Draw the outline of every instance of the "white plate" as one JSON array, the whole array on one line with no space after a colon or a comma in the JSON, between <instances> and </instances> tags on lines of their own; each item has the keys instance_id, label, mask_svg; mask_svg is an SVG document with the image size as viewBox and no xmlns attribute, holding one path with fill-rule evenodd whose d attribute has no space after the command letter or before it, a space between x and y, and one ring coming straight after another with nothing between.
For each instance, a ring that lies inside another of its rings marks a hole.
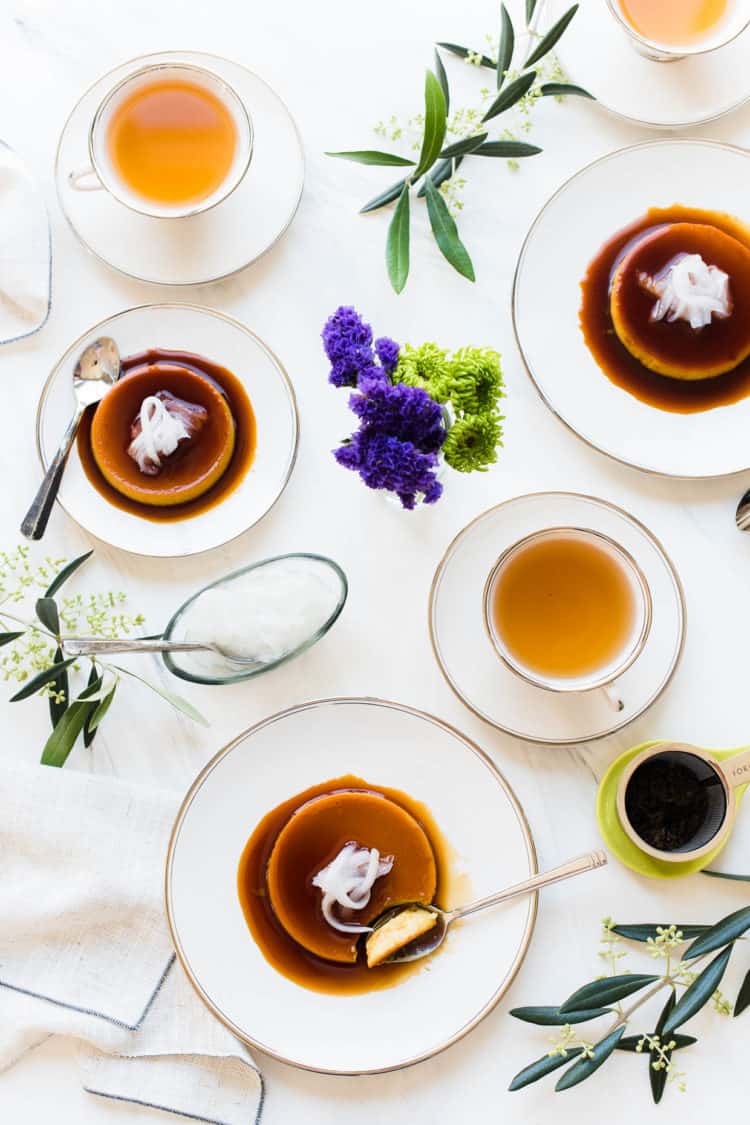
<instances>
[{"instance_id":1,"label":"white plate","mask_svg":"<svg viewBox=\"0 0 750 1125\"><path fill-rule=\"evenodd\" d=\"M480 717L505 732L528 741L550 744L580 743L613 734L643 713L660 695L671 680L682 653L685 630L684 595L675 569L658 540L638 520L605 501L572 493L537 493L509 500L480 515L459 534L448 549L435 574L430 597L429 620L434 653L449 684L464 703ZM560 526L592 529L609 537L629 551L650 587L653 605L652 625L642 653L617 680L613 690L625 706L618 713L602 689L572 694L539 689L514 674L499 658L485 630L483 607L484 584L502 552L522 538L541 529Z\"/></svg>"},{"instance_id":2,"label":"white plate","mask_svg":"<svg viewBox=\"0 0 750 1125\"><path fill-rule=\"evenodd\" d=\"M600 369L586 345L579 324L580 284L590 263L607 240L653 206L685 205L728 212L744 221L750 220L750 152L729 145L699 140L678 139L649 142L609 154L582 169L555 193L534 221L521 250L513 288L513 314L516 337L529 374L549 408L583 440L614 459L646 471L683 478L709 478L741 472L750 467L750 397L733 404L690 414L676 414L649 406L613 384Z\"/></svg>"},{"instance_id":3,"label":"white plate","mask_svg":"<svg viewBox=\"0 0 750 1125\"><path fill-rule=\"evenodd\" d=\"M240 736L209 763L188 792L173 829L166 869L167 911L175 947L189 978L212 1012L245 1042L295 1066L320 1072L351 1075L395 1070L434 1055L469 1032L495 1005L509 987L527 951L536 915L536 895L469 920L449 933L446 946L425 965L390 989L352 996L318 994L296 985L273 969L253 941L242 912L236 890L237 867L245 842L262 816L285 799L314 784L352 772L372 783L398 788L428 805L447 841L459 855L477 898L536 872L535 850L525 816L510 788L487 756L459 733L437 719L403 706L372 699L341 699L312 702L271 717Z\"/></svg>"},{"instance_id":4,"label":"white plate","mask_svg":"<svg viewBox=\"0 0 750 1125\"><path fill-rule=\"evenodd\" d=\"M750 29L724 47L707 53L666 63L649 60L637 52L609 10L605 0L583 0L575 17L555 49L568 79L588 89L603 107L620 117L651 127L679 129L712 121L744 105L750 98ZM544 15L544 26L550 25L570 7L569 0L549 0Z\"/></svg>"},{"instance_id":5,"label":"white plate","mask_svg":"<svg viewBox=\"0 0 750 1125\"><path fill-rule=\"evenodd\" d=\"M152 557L181 557L199 553L226 544L254 525L272 507L286 485L295 462L298 438L298 419L294 393L289 378L277 358L262 341L238 321L211 309L184 304L143 305L117 314L98 323L73 343L56 364L42 391L37 414L37 448L45 470L74 411L72 372L80 352L97 337L107 334L115 339L123 357L155 347L195 352L229 369L243 382L255 412L257 427L257 446L254 460L244 480L218 505L187 519L159 523L125 511L111 504L88 482L74 444L58 496L62 508L84 529L97 538L123 550Z\"/></svg>"},{"instance_id":6,"label":"white plate","mask_svg":"<svg viewBox=\"0 0 750 1125\"><path fill-rule=\"evenodd\" d=\"M143 281L174 285L205 284L231 275L247 267L275 244L293 220L303 190L304 156L296 125L281 99L261 78L238 63L213 55L190 51L153 54L132 59L98 79L79 100L67 120L58 145L55 174L58 196L64 216L83 245L103 262L126 275ZM107 191L77 191L71 186L70 175L90 166L87 135L95 112L104 96L129 74L151 63L187 63L204 67L219 75L234 88L252 118L255 145L249 170L240 184L224 202L201 214L185 219L158 219L141 215L114 199Z\"/></svg>"}]
</instances>

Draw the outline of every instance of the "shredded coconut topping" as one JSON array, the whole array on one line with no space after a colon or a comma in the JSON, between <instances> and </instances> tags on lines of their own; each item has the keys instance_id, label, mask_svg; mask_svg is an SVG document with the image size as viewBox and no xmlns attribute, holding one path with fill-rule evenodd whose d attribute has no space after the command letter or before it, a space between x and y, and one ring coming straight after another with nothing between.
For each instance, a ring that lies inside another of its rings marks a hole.
<instances>
[{"instance_id":1,"label":"shredded coconut topping","mask_svg":"<svg viewBox=\"0 0 750 1125\"><path fill-rule=\"evenodd\" d=\"M333 909L335 905L354 911L361 910L369 903L372 889L376 879L390 873L394 862L393 856L381 859L378 849L368 849L351 842L346 844L332 861L314 876L311 884L323 892L322 911L327 923L341 932L352 933L371 932L371 927L342 922L335 916Z\"/></svg>"},{"instance_id":2,"label":"shredded coconut topping","mask_svg":"<svg viewBox=\"0 0 750 1125\"><path fill-rule=\"evenodd\" d=\"M683 254L674 258L656 278L641 272L638 283L648 292L658 298L650 314L651 321L667 319L669 323L679 320L687 321L694 330L710 326L713 315L719 319L727 319L732 314L732 302L728 275L716 266L707 264L699 254Z\"/></svg>"},{"instance_id":3,"label":"shredded coconut topping","mask_svg":"<svg viewBox=\"0 0 750 1125\"><path fill-rule=\"evenodd\" d=\"M131 442L127 452L137 463L141 472L152 474L154 465L158 470L161 466L161 459L167 457L175 451L180 441L190 437L190 431L181 417L169 411L162 400L155 396L148 396L142 402L139 415L140 423L140 432Z\"/></svg>"}]
</instances>

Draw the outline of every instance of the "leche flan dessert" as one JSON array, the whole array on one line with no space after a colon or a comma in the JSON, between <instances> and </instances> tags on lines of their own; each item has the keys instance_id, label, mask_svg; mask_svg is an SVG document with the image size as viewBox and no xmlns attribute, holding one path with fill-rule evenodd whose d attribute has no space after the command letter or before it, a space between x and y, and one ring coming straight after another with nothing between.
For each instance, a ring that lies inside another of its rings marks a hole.
<instances>
[{"instance_id":1,"label":"leche flan dessert","mask_svg":"<svg viewBox=\"0 0 750 1125\"><path fill-rule=\"evenodd\" d=\"M349 789L319 796L299 807L279 834L269 858L267 875L270 904L280 924L294 941L318 957L337 962L352 963L357 962L360 938L374 919L393 906L411 902L432 903L437 887L437 871L434 853L425 830L411 813L380 792Z\"/></svg>"},{"instance_id":2,"label":"leche flan dessert","mask_svg":"<svg viewBox=\"0 0 750 1125\"><path fill-rule=\"evenodd\" d=\"M424 909L450 894L446 844L428 809L403 791L374 785L351 773L316 785L275 806L258 824L246 844L239 863L237 882L239 898L248 927L261 954L277 971L303 987L323 993L354 994L390 987L415 969L411 964L386 963L392 952L409 940L420 910L434 925L435 914Z\"/></svg>"},{"instance_id":3,"label":"leche flan dessert","mask_svg":"<svg viewBox=\"0 0 750 1125\"><path fill-rule=\"evenodd\" d=\"M105 396L94 413L90 431L90 448L95 463L105 481L118 493L131 500L148 506L171 507L194 501L214 487L227 470L235 449L235 421L227 398L220 387L196 371L175 363L162 363L144 366L124 375Z\"/></svg>"},{"instance_id":4,"label":"leche flan dessert","mask_svg":"<svg viewBox=\"0 0 750 1125\"><path fill-rule=\"evenodd\" d=\"M694 381L713 378L734 370L750 353L750 248L730 233L708 223L683 221L663 224L634 239L615 266L610 287L610 313L616 335L629 353L650 371L677 380Z\"/></svg>"}]
</instances>

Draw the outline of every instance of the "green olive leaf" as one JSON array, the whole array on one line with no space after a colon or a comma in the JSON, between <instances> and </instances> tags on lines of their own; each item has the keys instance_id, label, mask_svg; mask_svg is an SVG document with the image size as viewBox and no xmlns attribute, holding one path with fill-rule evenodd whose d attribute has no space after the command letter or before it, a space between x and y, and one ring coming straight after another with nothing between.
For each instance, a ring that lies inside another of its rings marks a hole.
<instances>
[{"instance_id":1,"label":"green olive leaf","mask_svg":"<svg viewBox=\"0 0 750 1125\"><path fill-rule=\"evenodd\" d=\"M514 105L526 95L536 80L536 70L522 75L501 90L490 105L482 118L483 122L489 121Z\"/></svg>"},{"instance_id":2,"label":"green olive leaf","mask_svg":"<svg viewBox=\"0 0 750 1125\"><path fill-rule=\"evenodd\" d=\"M24 630L19 631L0 632L0 648L14 641L24 635Z\"/></svg>"},{"instance_id":3,"label":"green olive leaf","mask_svg":"<svg viewBox=\"0 0 750 1125\"><path fill-rule=\"evenodd\" d=\"M638 991L660 979L658 976L642 974L623 974L594 981L575 991L560 1007L560 1013L566 1014L614 1003Z\"/></svg>"},{"instance_id":4,"label":"green olive leaf","mask_svg":"<svg viewBox=\"0 0 750 1125\"><path fill-rule=\"evenodd\" d=\"M701 874L708 876L722 879L746 882L750 882L750 875L735 874L713 870L704 870Z\"/></svg>"},{"instance_id":5,"label":"green olive leaf","mask_svg":"<svg viewBox=\"0 0 750 1125\"><path fill-rule=\"evenodd\" d=\"M525 7L525 17L527 26L529 25L533 17L536 6L537 0L526 0Z\"/></svg>"},{"instance_id":6,"label":"green olive leaf","mask_svg":"<svg viewBox=\"0 0 750 1125\"><path fill-rule=\"evenodd\" d=\"M480 58L480 66L495 69L496 65L495 61L487 56L462 45L449 42L438 42L436 46L442 48L455 55L465 60L470 56Z\"/></svg>"},{"instance_id":7,"label":"green olive leaf","mask_svg":"<svg viewBox=\"0 0 750 1125\"><path fill-rule=\"evenodd\" d=\"M209 726L208 720L191 704L183 698L121 666L113 665L117 671L139 681L160 696L178 711L184 714L194 721L204 726Z\"/></svg>"},{"instance_id":8,"label":"green olive leaf","mask_svg":"<svg viewBox=\"0 0 750 1125\"><path fill-rule=\"evenodd\" d=\"M436 48L434 54L435 60L435 72L442 89L445 100L446 108L446 115L450 110L450 94L448 78L441 56Z\"/></svg>"},{"instance_id":9,"label":"green olive leaf","mask_svg":"<svg viewBox=\"0 0 750 1125\"><path fill-rule=\"evenodd\" d=\"M709 928L687 949L684 955L684 960L690 960L704 955L722 947L742 936L750 927L750 907L746 907L732 913Z\"/></svg>"},{"instance_id":10,"label":"green olive leaf","mask_svg":"<svg viewBox=\"0 0 750 1125\"><path fill-rule=\"evenodd\" d=\"M64 765L87 718L96 705L90 702L77 700L69 706L49 737L42 753L41 763L58 768Z\"/></svg>"},{"instance_id":11,"label":"green olive leaf","mask_svg":"<svg viewBox=\"0 0 750 1125\"><path fill-rule=\"evenodd\" d=\"M448 209L445 201L439 190L428 176L425 180L426 200L429 219L435 240L442 254L458 273L473 282L475 278L474 268L469 254L459 236L456 224Z\"/></svg>"},{"instance_id":12,"label":"green olive leaf","mask_svg":"<svg viewBox=\"0 0 750 1125\"><path fill-rule=\"evenodd\" d=\"M396 207L389 227L386 244L386 259L387 271L393 288L398 295L402 292L407 280L409 271L410 243L410 218L409 185L405 184Z\"/></svg>"},{"instance_id":13,"label":"green olive leaf","mask_svg":"<svg viewBox=\"0 0 750 1125\"><path fill-rule=\"evenodd\" d=\"M488 134L485 132L464 138L448 146L441 151L440 156L441 159L450 159L469 154L476 150L487 138Z\"/></svg>"},{"instance_id":14,"label":"green olive leaf","mask_svg":"<svg viewBox=\"0 0 750 1125\"><path fill-rule=\"evenodd\" d=\"M574 1048L568 1050L565 1055L545 1055L522 1070L514 1077L508 1089L512 1092L523 1088L565 1065L582 1054L582 1048Z\"/></svg>"},{"instance_id":15,"label":"green olive leaf","mask_svg":"<svg viewBox=\"0 0 750 1125\"><path fill-rule=\"evenodd\" d=\"M696 1014L710 999L722 980L734 947L728 946L710 962L683 994L666 1020L663 1029L664 1035L669 1035Z\"/></svg>"},{"instance_id":16,"label":"green olive leaf","mask_svg":"<svg viewBox=\"0 0 750 1125\"><path fill-rule=\"evenodd\" d=\"M15 702L23 700L35 694L43 687L55 680L63 669L70 667L75 662L75 658L67 658L40 672L29 680L10 698L10 702Z\"/></svg>"},{"instance_id":17,"label":"green olive leaf","mask_svg":"<svg viewBox=\"0 0 750 1125\"><path fill-rule=\"evenodd\" d=\"M542 59L548 52L552 50L562 36L578 10L579 4L576 3L564 14L542 38L526 60L524 67L526 68L534 65Z\"/></svg>"},{"instance_id":18,"label":"green olive leaf","mask_svg":"<svg viewBox=\"0 0 750 1125\"><path fill-rule=\"evenodd\" d=\"M587 1022L613 1011L608 1007L594 1008L565 1014L561 1014L559 1007L535 1007L531 1006L512 1009L509 1014L513 1017L526 1022L542 1026L557 1026L572 1025Z\"/></svg>"},{"instance_id":19,"label":"green olive leaf","mask_svg":"<svg viewBox=\"0 0 750 1125\"><path fill-rule=\"evenodd\" d=\"M62 668L58 675L51 684L52 692L48 698L50 718L53 729L61 719L68 707L69 701L69 682L67 668ZM60 665L64 659L62 648L57 646L54 657L54 663ZM62 699L56 698L61 695Z\"/></svg>"},{"instance_id":20,"label":"green olive leaf","mask_svg":"<svg viewBox=\"0 0 750 1125\"><path fill-rule=\"evenodd\" d=\"M368 213L379 209L391 203L399 197L406 183L406 179L401 179L368 201L360 210L360 214Z\"/></svg>"},{"instance_id":21,"label":"green olive leaf","mask_svg":"<svg viewBox=\"0 0 750 1125\"><path fill-rule=\"evenodd\" d=\"M541 96L548 96L559 97L574 96L581 97L592 100L596 100L594 95L582 87L571 83L549 82L541 85L539 89Z\"/></svg>"},{"instance_id":22,"label":"green olive leaf","mask_svg":"<svg viewBox=\"0 0 750 1125\"><path fill-rule=\"evenodd\" d=\"M529 157L541 153L542 149L532 144L516 141L501 140L484 143L472 151L474 155L485 157L501 157L509 159Z\"/></svg>"},{"instance_id":23,"label":"green olive leaf","mask_svg":"<svg viewBox=\"0 0 750 1125\"><path fill-rule=\"evenodd\" d=\"M59 636L60 632L60 625L58 609L57 605L53 597L47 596L36 600L35 611L40 623L55 636Z\"/></svg>"},{"instance_id":24,"label":"green olive leaf","mask_svg":"<svg viewBox=\"0 0 750 1125\"><path fill-rule=\"evenodd\" d=\"M376 150L355 150L353 151L329 151L324 154L329 157L344 159L365 165L384 166L412 166L414 161L403 157L397 154L388 153Z\"/></svg>"},{"instance_id":25,"label":"green olive leaf","mask_svg":"<svg viewBox=\"0 0 750 1125\"><path fill-rule=\"evenodd\" d=\"M734 1009L734 1017L737 1017L750 1006L750 970L745 977L736 1001Z\"/></svg>"},{"instance_id":26,"label":"green olive leaf","mask_svg":"<svg viewBox=\"0 0 750 1125\"><path fill-rule=\"evenodd\" d=\"M646 943L650 940L655 940L659 935L659 931L665 931L670 928L667 924L635 924L631 925L616 925L612 927L612 931L621 937L635 942ZM710 928L706 925L686 924L676 924L676 928L682 935L685 941L701 936Z\"/></svg>"},{"instance_id":27,"label":"green olive leaf","mask_svg":"<svg viewBox=\"0 0 750 1125\"><path fill-rule=\"evenodd\" d=\"M77 557L60 570L46 591L45 597L52 598L61 587L93 554L93 549Z\"/></svg>"},{"instance_id":28,"label":"green olive leaf","mask_svg":"<svg viewBox=\"0 0 750 1125\"><path fill-rule=\"evenodd\" d=\"M112 703L120 680L116 679L109 690L99 702L87 724L88 730L95 732L108 711Z\"/></svg>"},{"instance_id":29,"label":"green olive leaf","mask_svg":"<svg viewBox=\"0 0 750 1125\"><path fill-rule=\"evenodd\" d=\"M501 27L498 51L498 58L496 68L496 87L499 91L502 86L512 61L515 43L515 35L512 21L504 2L501 6Z\"/></svg>"},{"instance_id":30,"label":"green olive leaf","mask_svg":"<svg viewBox=\"0 0 750 1125\"><path fill-rule=\"evenodd\" d=\"M615 1050L624 1033L625 1027L621 1026L595 1045L591 1056L582 1058L575 1062L572 1067L563 1074L556 1084L555 1091L560 1092L572 1088L589 1077L599 1069Z\"/></svg>"},{"instance_id":31,"label":"green olive leaf","mask_svg":"<svg viewBox=\"0 0 750 1125\"><path fill-rule=\"evenodd\" d=\"M421 150L417 167L411 179L416 180L432 167L439 155L443 145L447 124L447 113L445 97L439 81L431 70L427 70L425 78L424 98L425 102L424 120L424 130Z\"/></svg>"}]
</instances>

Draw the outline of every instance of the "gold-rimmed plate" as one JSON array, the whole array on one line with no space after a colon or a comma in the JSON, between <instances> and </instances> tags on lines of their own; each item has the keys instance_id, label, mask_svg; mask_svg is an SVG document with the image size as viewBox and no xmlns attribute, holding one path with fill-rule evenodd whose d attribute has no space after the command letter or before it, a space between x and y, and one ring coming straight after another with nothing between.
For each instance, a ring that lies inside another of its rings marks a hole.
<instances>
[{"instance_id":1,"label":"gold-rimmed plate","mask_svg":"<svg viewBox=\"0 0 750 1125\"><path fill-rule=\"evenodd\" d=\"M750 217L746 187L750 177L750 152L735 146L697 139L668 139L648 142L612 152L581 169L555 192L533 221L519 256L513 287L513 320L517 341L528 372L543 400L558 418L588 444L616 460L646 472L682 478L703 479L738 473L750 468L750 396L726 405L688 413L672 412L644 402L609 379L587 347L580 324L581 281L603 245L654 207L684 206L727 213L746 223Z\"/></svg>"},{"instance_id":2,"label":"gold-rimmed plate","mask_svg":"<svg viewBox=\"0 0 750 1125\"><path fill-rule=\"evenodd\" d=\"M242 383L251 402L257 425L257 445L253 461L243 479L217 504L186 519L156 521L115 506L90 483L74 445L58 495L59 504L85 531L116 548L151 557L181 557L197 554L228 543L257 523L277 500L288 482L296 457L299 430L295 395L289 378L277 357L261 339L238 321L218 311L194 305L168 303L133 307L99 322L72 343L54 367L41 393L36 422L37 448L45 471L74 410L72 371L82 350L101 335L113 337L122 356L137 354L154 347L196 353L232 371Z\"/></svg>"},{"instance_id":3,"label":"gold-rimmed plate","mask_svg":"<svg viewBox=\"0 0 750 1125\"><path fill-rule=\"evenodd\" d=\"M194 987L212 1012L245 1043L303 1069L342 1075L371 1074L399 1069L431 1057L464 1036L492 1010L511 984L527 951L536 915L536 896L507 904L451 931L445 948L392 987L358 995L328 995L306 990L277 972L258 949L246 925L236 888L238 862L247 839L260 819L283 800L312 785L353 772L373 784L398 788L428 806L455 856L470 894L480 896L536 872L535 850L526 818L510 787L486 754L452 727L431 716L402 705L363 697L314 701L268 718L231 742L202 771L187 794L173 829L166 865L166 905L176 951Z\"/></svg>"}]
</instances>

